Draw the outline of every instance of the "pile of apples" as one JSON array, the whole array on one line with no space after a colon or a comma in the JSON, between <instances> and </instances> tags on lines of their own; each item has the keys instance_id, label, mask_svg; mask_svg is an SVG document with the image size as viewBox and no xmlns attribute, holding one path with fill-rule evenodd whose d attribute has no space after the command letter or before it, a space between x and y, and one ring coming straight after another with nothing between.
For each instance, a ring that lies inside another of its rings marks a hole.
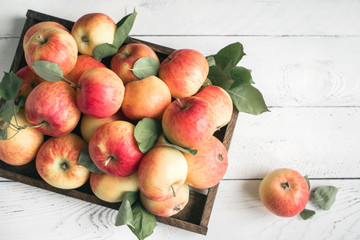
<instances>
[{"instance_id":1,"label":"pile of apples","mask_svg":"<svg viewBox=\"0 0 360 240\"><path fill-rule=\"evenodd\" d=\"M141 43L124 44L111 59L111 63L107 66L93 57L93 49L100 44L113 42L117 24L108 16L100 13L85 14L76 21L71 31L57 22L41 22L34 25L27 31L23 39L24 54L27 65L19 70L16 75L23 80L19 90L19 96L27 96L25 107L18 112L11 122L17 126L29 126L23 129L8 128L8 136L16 135L9 140L0 141L0 159L9 164L18 166L26 164L35 159L36 169L43 180L55 187L63 189L74 189L80 187L89 180L92 191L99 198L108 202L121 202L127 191L140 191L140 198L144 207L155 215L167 217L176 214L184 208L189 199L189 186L200 189L206 189L215 186L223 178L228 166L228 158L225 146L212 134L230 121L233 110L233 103L228 93L218 86L204 85L209 69L208 61L200 52L190 49L176 50L161 62L158 74L139 79L132 71L135 62L141 58L152 58L160 63L157 55L148 45ZM161 122L162 135L148 151L142 152L134 135L136 124L144 118L150 118ZM65 79L55 82L47 81L38 76L33 68L36 61L46 61L57 64L61 69ZM80 154L86 146L92 161L103 173L91 172L86 168L77 164ZM177 150L173 145L188 149L197 149L195 155ZM73 132L78 125L82 136ZM164 135L172 145L162 140ZM66 79L74 84L69 84Z\"/></svg>"}]
</instances>

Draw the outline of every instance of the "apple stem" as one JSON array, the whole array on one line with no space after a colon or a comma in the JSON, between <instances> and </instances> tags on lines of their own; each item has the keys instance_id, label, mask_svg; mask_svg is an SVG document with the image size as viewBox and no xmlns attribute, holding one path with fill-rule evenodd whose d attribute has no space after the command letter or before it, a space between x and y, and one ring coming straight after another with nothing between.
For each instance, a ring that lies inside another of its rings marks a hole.
<instances>
[{"instance_id":1,"label":"apple stem","mask_svg":"<svg viewBox=\"0 0 360 240\"><path fill-rule=\"evenodd\" d=\"M281 182L281 186L285 189L283 190L286 190L290 188L290 186L288 182L284 182L282 184Z\"/></svg>"},{"instance_id":2,"label":"apple stem","mask_svg":"<svg viewBox=\"0 0 360 240\"><path fill-rule=\"evenodd\" d=\"M174 188L172 184L171 187L171 188L173 192L173 196L176 197L176 193Z\"/></svg>"},{"instance_id":3,"label":"apple stem","mask_svg":"<svg viewBox=\"0 0 360 240\"><path fill-rule=\"evenodd\" d=\"M36 125L29 125L19 126L12 123L9 124L18 131L29 128L38 128L46 124L46 121L42 121L40 124Z\"/></svg>"},{"instance_id":4,"label":"apple stem","mask_svg":"<svg viewBox=\"0 0 360 240\"><path fill-rule=\"evenodd\" d=\"M113 158L111 155L104 163L104 167L105 165L106 167Z\"/></svg>"}]
</instances>

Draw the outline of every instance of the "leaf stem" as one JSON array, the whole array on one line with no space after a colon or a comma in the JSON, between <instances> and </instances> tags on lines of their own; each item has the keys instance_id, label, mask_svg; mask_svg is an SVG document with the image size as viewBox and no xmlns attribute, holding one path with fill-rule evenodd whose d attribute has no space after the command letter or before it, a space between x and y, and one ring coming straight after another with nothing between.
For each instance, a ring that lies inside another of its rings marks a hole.
<instances>
[{"instance_id":1,"label":"leaf stem","mask_svg":"<svg viewBox=\"0 0 360 240\"><path fill-rule=\"evenodd\" d=\"M46 124L46 121L42 121L40 124L36 125L29 125L19 126L12 123L9 124L18 131L29 128L38 128Z\"/></svg>"},{"instance_id":2,"label":"leaf stem","mask_svg":"<svg viewBox=\"0 0 360 240\"><path fill-rule=\"evenodd\" d=\"M72 87L75 87L81 89L81 87L75 83L69 80L64 77L61 78L66 82L70 84L69 85Z\"/></svg>"}]
</instances>

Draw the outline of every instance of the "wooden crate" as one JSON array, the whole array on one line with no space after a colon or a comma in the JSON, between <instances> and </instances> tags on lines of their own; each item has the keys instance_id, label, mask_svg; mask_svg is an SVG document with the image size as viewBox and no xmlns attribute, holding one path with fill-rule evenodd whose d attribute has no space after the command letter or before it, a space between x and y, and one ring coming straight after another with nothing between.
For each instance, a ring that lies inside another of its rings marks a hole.
<instances>
[{"instance_id":1,"label":"wooden crate","mask_svg":"<svg viewBox=\"0 0 360 240\"><path fill-rule=\"evenodd\" d=\"M215 199L219 184L205 191L197 191L193 188L190 193L190 198L186 207L180 212L174 216L166 218L164 217L156 217L157 221L163 223L194 232L201 234L206 235L208 228L207 228ZM117 210L119 209L120 203L108 203L97 198L92 192L88 181L84 186L74 190L65 190L56 188L51 186L41 179L36 170L34 161L22 166L11 166L0 161L0 177L6 178L15 181L61 194ZM38 22L47 21L55 21L61 23L70 30L74 23L70 21L51 16L31 10L27 10L26 19L11 68L11 70L15 72L26 65L22 44L22 40L27 29ZM222 141L228 151L238 115L238 111L235 108L230 123L215 133L215 136ZM157 54L161 61L175 49L169 48L140 40L128 36L124 44L133 43L144 43L151 47ZM109 65L110 58L103 59L104 64ZM79 126L74 131L79 134Z\"/></svg>"}]
</instances>

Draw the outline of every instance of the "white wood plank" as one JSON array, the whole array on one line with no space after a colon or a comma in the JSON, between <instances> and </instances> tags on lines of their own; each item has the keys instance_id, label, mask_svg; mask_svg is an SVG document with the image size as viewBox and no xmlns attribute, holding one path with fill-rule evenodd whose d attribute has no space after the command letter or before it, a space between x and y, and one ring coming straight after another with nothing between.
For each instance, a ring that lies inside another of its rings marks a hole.
<instances>
[{"instance_id":1,"label":"white wood plank","mask_svg":"<svg viewBox=\"0 0 360 240\"><path fill-rule=\"evenodd\" d=\"M208 235L204 236L162 224L158 223L153 234L148 239L166 240L173 239L300 239L358 239L360 235L359 225L360 221L360 203L358 197L360 193L360 180L310 180L313 189L319 186L332 185L339 188L336 202L329 211L319 210L309 202L307 208L312 209L317 212L313 219L304 221L298 217L288 218L280 218L267 211L260 201L257 193L260 180L240 180L234 181L228 180L221 182L210 221ZM0 182L0 235L1 239L35 239L39 240L46 239L136 239L126 227L113 227L116 211L39 189L15 182Z\"/></svg>"},{"instance_id":2,"label":"white wood plank","mask_svg":"<svg viewBox=\"0 0 360 240\"><path fill-rule=\"evenodd\" d=\"M271 111L258 116L240 113L229 150L229 168L224 178L237 179L261 178L272 169L283 167L295 168L304 175L315 178L360 177L360 160L359 162L360 150L358 144L360 140L360 108L330 108L270 108Z\"/></svg>"},{"instance_id":3,"label":"white wood plank","mask_svg":"<svg viewBox=\"0 0 360 240\"><path fill-rule=\"evenodd\" d=\"M138 15L132 34L141 35L243 35L360 35L360 27L356 23L360 21L360 17L358 13L360 9L360 2L356 0L339 1L333 0L326 1L296 0L292 1L282 0L272 0L254 1L250 0L240 1L228 0L224 1L210 0L192 1L188 0L176 1L154 1L138 0L134 1L128 0L119 2L114 0L104 2L92 0L84 2L67 0L55 5L50 1L40 0L30 1L15 0L2 3L0 14L0 36L19 36L22 28L27 8L74 21L84 14L91 12L104 12L117 21L136 8Z\"/></svg>"}]
</instances>

